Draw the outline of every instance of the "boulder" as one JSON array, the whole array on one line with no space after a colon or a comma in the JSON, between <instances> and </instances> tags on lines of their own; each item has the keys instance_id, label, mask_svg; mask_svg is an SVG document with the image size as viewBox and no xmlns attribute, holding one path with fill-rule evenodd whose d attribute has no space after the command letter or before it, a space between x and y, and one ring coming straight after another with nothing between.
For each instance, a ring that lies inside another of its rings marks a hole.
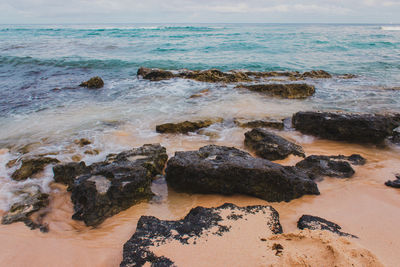
<instances>
[{"instance_id":1,"label":"boulder","mask_svg":"<svg viewBox=\"0 0 400 267\"><path fill-rule=\"evenodd\" d=\"M11 176L14 180L18 181L25 180L35 174L40 172L44 170L44 169L47 165L56 163L60 162L57 159L48 157L36 157L34 158L26 158L22 159L22 163L20 168L15 171Z\"/></svg>"},{"instance_id":2,"label":"boulder","mask_svg":"<svg viewBox=\"0 0 400 267\"><path fill-rule=\"evenodd\" d=\"M137 75L140 76L144 79L152 81L157 81L170 79L175 77L175 76L172 72L160 69L154 68L146 68L142 67L138 69Z\"/></svg>"},{"instance_id":3,"label":"boulder","mask_svg":"<svg viewBox=\"0 0 400 267\"><path fill-rule=\"evenodd\" d=\"M267 236L271 236L282 233L282 228L279 221L279 215L277 211L270 206L254 206L240 207L227 203L219 207L213 208L196 207L192 209L183 219L175 221L164 221L152 216L142 216L137 223L136 231L132 237L124 244L123 253L123 259L120 266L175 266L173 261L161 254L155 254L152 250L155 248L173 243L179 246L194 246L198 243L207 242L206 240L213 239L214 244L220 244L221 248L224 248L224 239L232 233L236 234L242 230L257 225L257 231L246 232L245 235L252 240L259 239L258 233ZM209 259L204 259L204 265L212 265ZM231 253L230 248L226 247L224 253Z\"/></svg>"},{"instance_id":4,"label":"boulder","mask_svg":"<svg viewBox=\"0 0 400 267\"><path fill-rule=\"evenodd\" d=\"M330 156L312 155L297 163L296 167L301 169L308 173L311 177L315 178L323 176L326 176L342 178L348 178L352 176L355 172L349 163L350 162L355 165L361 165L365 164L366 160L359 155L355 154L348 157L342 155L336 156Z\"/></svg>"},{"instance_id":5,"label":"boulder","mask_svg":"<svg viewBox=\"0 0 400 267\"><path fill-rule=\"evenodd\" d=\"M291 99L303 99L313 95L315 92L315 88L313 85L309 85L304 83L298 84L300 83L286 84L274 84L270 83L270 84L243 85L238 86L238 88L245 88L249 90L266 94L272 96Z\"/></svg>"},{"instance_id":6,"label":"boulder","mask_svg":"<svg viewBox=\"0 0 400 267\"><path fill-rule=\"evenodd\" d=\"M256 155L269 160L277 160L284 159L291 154L302 157L305 157L305 154L301 146L288 141L287 140L264 129L260 128L256 128L252 130L245 133L245 146L256 153Z\"/></svg>"},{"instance_id":7,"label":"boulder","mask_svg":"<svg viewBox=\"0 0 400 267\"><path fill-rule=\"evenodd\" d=\"M187 121L176 123L167 123L159 125L156 126L156 131L159 133L179 133L186 134L189 132L194 132L202 128L208 127L215 123L221 122L224 120L220 119L215 119L213 120L202 120L191 122L193 121Z\"/></svg>"},{"instance_id":8,"label":"boulder","mask_svg":"<svg viewBox=\"0 0 400 267\"><path fill-rule=\"evenodd\" d=\"M317 112L310 111L308 112L299 112L293 115L292 120L292 124L296 129L305 134L309 134L328 139L346 141L360 143L374 143L378 144L384 141L384 139L392 134L393 129L399 126L400 124L396 116L392 115L362 114Z\"/></svg>"},{"instance_id":9,"label":"boulder","mask_svg":"<svg viewBox=\"0 0 400 267\"><path fill-rule=\"evenodd\" d=\"M319 193L316 183L309 178L304 172L293 167L287 167L259 158L255 158L245 152L232 147L228 147L212 145L208 145L199 149L198 151L176 152L174 156L168 161L166 171L166 179L169 185L176 190L182 192L211 194L216 193L227 195L238 194L245 194L253 196L269 201L289 201L307 194L319 195Z\"/></svg>"},{"instance_id":10,"label":"boulder","mask_svg":"<svg viewBox=\"0 0 400 267\"><path fill-rule=\"evenodd\" d=\"M284 124L283 120L279 120L273 119L268 118L259 120L249 120L236 118L235 117L234 122L237 126L244 128L272 128L276 129L281 130L284 128Z\"/></svg>"},{"instance_id":11,"label":"boulder","mask_svg":"<svg viewBox=\"0 0 400 267\"><path fill-rule=\"evenodd\" d=\"M86 166L85 162L81 161L83 162L71 162L67 163L59 164L53 167L54 178L55 182L63 184L68 186L68 190L71 190L74 184L76 178L80 176L85 174L89 174L91 170L91 167Z\"/></svg>"},{"instance_id":12,"label":"boulder","mask_svg":"<svg viewBox=\"0 0 400 267\"><path fill-rule=\"evenodd\" d=\"M342 236L357 238L358 237L351 234L345 233L340 231L341 227L339 225L319 217L315 216L307 215L303 215L299 220L297 223L297 227L302 230L306 229L315 230L326 230L339 235Z\"/></svg>"},{"instance_id":13,"label":"boulder","mask_svg":"<svg viewBox=\"0 0 400 267\"><path fill-rule=\"evenodd\" d=\"M332 75L327 72L323 70L311 70L313 71L305 72L301 75L301 78L305 78L320 79L332 78Z\"/></svg>"},{"instance_id":14,"label":"boulder","mask_svg":"<svg viewBox=\"0 0 400 267\"><path fill-rule=\"evenodd\" d=\"M47 226L41 224L32 220L31 215L36 212L43 208L47 207L48 203L48 194L42 193L38 185L32 185L26 184L20 189L13 193L18 201L12 205L10 209L4 215L2 219L2 224L10 224L16 222L23 222L32 229L40 228L41 232L48 232Z\"/></svg>"},{"instance_id":15,"label":"boulder","mask_svg":"<svg viewBox=\"0 0 400 267\"><path fill-rule=\"evenodd\" d=\"M71 199L74 205L74 212L72 219L84 221L87 226L96 226L103 222L105 219L122 211L141 201L148 199L153 196L151 189L151 184L154 177L161 174L168 158L166 153L166 149L158 144L147 145L117 154L112 154L108 156L104 162L95 163L86 168L83 164L71 166L63 169L66 173L60 174L67 183L70 182L72 175L89 170L89 174L84 174L74 179L74 183L71 190Z\"/></svg>"},{"instance_id":16,"label":"boulder","mask_svg":"<svg viewBox=\"0 0 400 267\"><path fill-rule=\"evenodd\" d=\"M96 76L91 78L87 81L83 82L78 86L85 87L92 89L98 89L103 87L104 85L104 81L98 76Z\"/></svg>"},{"instance_id":17,"label":"boulder","mask_svg":"<svg viewBox=\"0 0 400 267\"><path fill-rule=\"evenodd\" d=\"M396 179L391 181L389 180L385 182L385 185L391 187L396 188L400 188L400 174L396 174Z\"/></svg>"}]
</instances>

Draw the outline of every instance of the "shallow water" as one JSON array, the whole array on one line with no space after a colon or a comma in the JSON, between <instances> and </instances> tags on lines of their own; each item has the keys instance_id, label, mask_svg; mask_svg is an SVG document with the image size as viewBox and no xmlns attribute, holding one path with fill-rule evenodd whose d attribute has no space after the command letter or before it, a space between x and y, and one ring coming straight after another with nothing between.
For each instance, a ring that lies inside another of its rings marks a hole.
<instances>
[{"instance_id":1,"label":"shallow water","mask_svg":"<svg viewBox=\"0 0 400 267\"><path fill-rule=\"evenodd\" d=\"M0 265L24 266L28 262L33 266L45 266L57 262L62 266L117 266L122 259L122 245L134 233L137 221L141 215L151 215L164 219L180 219L192 208L199 205L210 207L229 202L239 205L269 204L262 200L245 196L191 195L173 192L162 180L153 183L153 190L160 196L151 202L139 204L107 220L95 230L71 219L72 205L64 188L51 184L53 174L50 166L36 178L21 182L14 182L9 176L18 167L6 168L6 162L21 156L18 151L30 143L28 155L50 154L62 161L70 161L73 156L80 156L88 164L104 159L105 155L149 143L162 143L171 157L177 150L193 150L208 144L234 146L243 150L244 129L237 128L232 121L237 117L260 119L264 117L284 118L303 110L339 110L357 112L400 112L400 31L375 25L229 25L0 25L0 210L6 210L17 200L13 192L26 183L39 184L44 191L51 193L52 201L45 221L49 223L51 233L45 234L30 230L21 223L0 226L2 241L0 245ZM359 153L368 159L368 165L357 167L354 178L341 180L328 178L319 183L321 196L306 196L288 203L269 203L279 211L285 232L295 230L297 218L306 213L319 216L340 224L344 231L360 236L359 242L373 252L388 266L395 266L400 259L393 248L400 247L400 238L397 229L399 202L399 191L382 185L400 171L400 149L392 146L381 148L321 140L290 130L279 134L302 145L308 155L315 154L335 155ZM139 66L150 67L204 69L209 68L230 69L307 71L313 69L323 69L335 74L333 79L305 81L316 86L316 95L305 100L287 100L267 97L230 85L205 83L181 79L153 82L138 79L135 74ZM155 133L155 126L161 123L221 116L225 121L207 128L207 134L163 135ZM78 87L79 83L95 75L100 75L105 81L105 87L99 90L90 90ZM93 143L83 149L72 142L82 137L90 139ZM300 158L291 157L278 163L293 165ZM357 78L346 80L337 75L347 73L357 74ZM210 93L198 98L189 97L208 88ZM83 154L87 149L99 149L100 155Z\"/></svg>"}]
</instances>

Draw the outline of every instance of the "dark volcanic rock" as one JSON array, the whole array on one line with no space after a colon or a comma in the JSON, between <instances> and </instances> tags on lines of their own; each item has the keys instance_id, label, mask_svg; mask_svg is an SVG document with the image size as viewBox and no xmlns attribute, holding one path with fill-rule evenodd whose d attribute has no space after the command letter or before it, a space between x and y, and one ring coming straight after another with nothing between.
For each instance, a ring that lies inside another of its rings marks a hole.
<instances>
[{"instance_id":1,"label":"dark volcanic rock","mask_svg":"<svg viewBox=\"0 0 400 267\"><path fill-rule=\"evenodd\" d=\"M400 145L400 127L398 127L394 129L392 133L392 136L388 139L395 144L396 144Z\"/></svg>"},{"instance_id":2,"label":"dark volcanic rock","mask_svg":"<svg viewBox=\"0 0 400 267\"><path fill-rule=\"evenodd\" d=\"M349 163L350 162L356 165L361 165L365 164L366 160L359 155L355 154L348 157L342 155L336 156L328 156L312 155L297 163L295 167L302 169L310 175L311 177L316 178L322 176L326 176L344 178L348 178L352 176L355 172Z\"/></svg>"},{"instance_id":3,"label":"dark volcanic rock","mask_svg":"<svg viewBox=\"0 0 400 267\"><path fill-rule=\"evenodd\" d=\"M279 215L276 210L269 206L256 206L240 207L227 203L219 207L211 208L197 207L191 210L182 220L172 221L163 221L151 216L143 216L139 219L135 233L125 244L123 250L123 260L119 266L143 266L146 264L153 266L173 266L173 262L169 259L161 255L156 255L151 251L151 247L162 245L173 241L177 241L184 245L195 244L197 240L211 236L216 236L222 240L225 233L241 223L247 223L257 216L263 216L264 223L259 226L264 228L265 233L270 235L282 233L282 228L279 221Z\"/></svg>"},{"instance_id":4,"label":"dark volcanic rock","mask_svg":"<svg viewBox=\"0 0 400 267\"><path fill-rule=\"evenodd\" d=\"M220 122L222 122L222 119L216 119L214 120L205 120L190 122L192 121L186 121L178 123L167 123L159 125L156 126L156 131L160 133L181 133L185 134L189 132L194 132L202 128L208 127L215 123Z\"/></svg>"},{"instance_id":5,"label":"dark volcanic rock","mask_svg":"<svg viewBox=\"0 0 400 267\"><path fill-rule=\"evenodd\" d=\"M25 185L23 188L13 193L18 197L19 201L13 204L8 212L5 213L2 219L2 224L10 224L16 222L23 222L32 229L40 228L41 231L46 232L48 231L47 226L41 224L33 221L30 217L32 214L47 206L48 204L48 194L42 193L38 185Z\"/></svg>"},{"instance_id":6,"label":"dark volcanic rock","mask_svg":"<svg viewBox=\"0 0 400 267\"><path fill-rule=\"evenodd\" d=\"M157 175L161 174L166 162L168 158L165 148L157 144L153 145L147 145L127 151L122 152L116 155L109 155L104 162L95 163L89 166L90 172L75 179L72 188L72 192L71 199L74 205L74 212L73 219L82 220L89 226L95 226L100 224L107 218L124 210L135 204L152 196L151 187L152 179ZM81 164L79 165L70 165L66 168L60 168L60 170L64 170L64 174L58 173L62 178L68 182L71 180L71 174L77 174L83 171L86 172L85 166Z\"/></svg>"},{"instance_id":7,"label":"dark volcanic rock","mask_svg":"<svg viewBox=\"0 0 400 267\"><path fill-rule=\"evenodd\" d=\"M291 154L302 157L306 157L302 148L302 147L291 142L287 141L287 140L264 129L260 128L257 128L245 133L245 140L244 142L247 147L252 150L255 151L256 155L269 160L279 160L285 158Z\"/></svg>"},{"instance_id":8,"label":"dark volcanic rock","mask_svg":"<svg viewBox=\"0 0 400 267\"><path fill-rule=\"evenodd\" d=\"M307 194L313 194L318 195L319 193L316 183L309 178L304 172L293 167L285 167L260 158L255 158L245 152L235 148L212 145L201 147L198 151L178 152L168 161L166 171L166 179L169 185L178 191L184 192L201 193L218 193L227 195L236 194L245 194L254 196L269 201L289 201Z\"/></svg>"},{"instance_id":9,"label":"dark volcanic rock","mask_svg":"<svg viewBox=\"0 0 400 267\"><path fill-rule=\"evenodd\" d=\"M85 87L92 89L98 89L103 87L104 85L104 81L98 76L90 78L88 81L86 81L81 83L79 86L84 87Z\"/></svg>"},{"instance_id":10,"label":"dark volcanic rock","mask_svg":"<svg viewBox=\"0 0 400 267\"><path fill-rule=\"evenodd\" d=\"M39 172L44 170L45 167L50 164L56 163L60 162L58 160L54 158L44 157L38 157L36 158L28 158L22 159L22 163L21 167L14 172L11 177L15 180L19 181L24 180Z\"/></svg>"},{"instance_id":11,"label":"dark volcanic rock","mask_svg":"<svg viewBox=\"0 0 400 267\"><path fill-rule=\"evenodd\" d=\"M305 134L309 134L332 140L338 140L361 143L380 143L384 141L384 139L392 134L393 129L399 126L400 122L398 121L396 116L390 115L360 114L337 113L319 112L299 112L293 115L292 120L293 126L298 130Z\"/></svg>"},{"instance_id":12,"label":"dark volcanic rock","mask_svg":"<svg viewBox=\"0 0 400 267\"><path fill-rule=\"evenodd\" d=\"M397 174L396 176L396 180L391 181L389 180L385 182L385 185L391 187L396 188L400 188L400 174Z\"/></svg>"},{"instance_id":13,"label":"dark volcanic rock","mask_svg":"<svg viewBox=\"0 0 400 267\"><path fill-rule=\"evenodd\" d=\"M297 224L297 227L302 230L304 229L317 230L326 230L332 232L341 236L346 236L356 238L358 237L351 234L345 233L340 231L341 227L338 225L332 222L326 220L322 218L315 216L307 215L303 215L299 220Z\"/></svg>"},{"instance_id":14,"label":"dark volcanic rock","mask_svg":"<svg viewBox=\"0 0 400 267\"><path fill-rule=\"evenodd\" d=\"M173 73L169 71L159 69L155 68L151 69L152 68L146 68L142 67L138 69L137 75L142 77L144 79L154 81L158 81L163 80L170 79L175 77Z\"/></svg>"},{"instance_id":15,"label":"dark volcanic rock","mask_svg":"<svg viewBox=\"0 0 400 267\"><path fill-rule=\"evenodd\" d=\"M244 128L272 128L276 129L281 130L284 128L284 124L283 120L269 119L270 118L259 120L248 120L240 119L236 118L235 120L234 118L234 123L238 126Z\"/></svg>"},{"instance_id":16,"label":"dark volcanic rock","mask_svg":"<svg viewBox=\"0 0 400 267\"><path fill-rule=\"evenodd\" d=\"M71 162L67 163L59 164L53 167L54 178L55 182L67 185L69 190L71 189L74 184L75 180L77 177L85 174L89 174L91 170L91 168L87 166L84 162Z\"/></svg>"},{"instance_id":17,"label":"dark volcanic rock","mask_svg":"<svg viewBox=\"0 0 400 267\"><path fill-rule=\"evenodd\" d=\"M294 84L267 84L245 85L241 85L237 87L241 88L245 88L253 91L263 93L274 96L291 99L302 99L311 96L315 93L315 88L314 86L302 83L303 84Z\"/></svg>"}]
</instances>

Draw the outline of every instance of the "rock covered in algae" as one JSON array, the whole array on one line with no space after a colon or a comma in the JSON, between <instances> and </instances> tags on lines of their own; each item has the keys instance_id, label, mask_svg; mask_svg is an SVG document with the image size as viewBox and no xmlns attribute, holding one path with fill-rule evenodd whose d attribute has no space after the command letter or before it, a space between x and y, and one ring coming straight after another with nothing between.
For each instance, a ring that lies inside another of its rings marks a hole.
<instances>
[{"instance_id":1,"label":"rock covered in algae","mask_svg":"<svg viewBox=\"0 0 400 267\"><path fill-rule=\"evenodd\" d=\"M313 95L315 92L315 86L303 83L299 84L298 83L286 84L277 84L269 83L267 84L243 85L237 86L240 88L245 88L251 91L259 92L265 94L272 96L291 99L303 99Z\"/></svg>"},{"instance_id":2,"label":"rock covered in algae","mask_svg":"<svg viewBox=\"0 0 400 267\"><path fill-rule=\"evenodd\" d=\"M98 76L96 76L91 78L87 81L83 82L78 86L85 87L92 89L98 89L103 87L104 85L104 81Z\"/></svg>"},{"instance_id":3,"label":"rock covered in algae","mask_svg":"<svg viewBox=\"0 0 400 267\"><path fill-rule=\"evenodd\" d=\"M48 157L33 157L31 158L26 158L22 159L21 167L14 172L11 176L14 180L18 181L25 180L31 177L35 174L40 172L44 170L44 169L47 165L56 163L60 162L57 159Z\"/></svg>"}]
</instances>

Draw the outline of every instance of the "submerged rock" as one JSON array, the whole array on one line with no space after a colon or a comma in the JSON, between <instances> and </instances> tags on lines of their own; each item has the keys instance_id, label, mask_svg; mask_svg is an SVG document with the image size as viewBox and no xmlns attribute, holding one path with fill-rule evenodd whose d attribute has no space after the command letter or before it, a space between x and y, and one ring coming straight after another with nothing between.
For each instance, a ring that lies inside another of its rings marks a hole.
<instances>
[{"instance_id":1,"label":"submerged rock","mask_svg":"<svg viewBox=\"0 0 400 267\"><path fill-rule=\"evenodd\" d=\"M164 221L152 216L142 216L139 220L134 235L124 244L123 253L123 259L120 266L174 266L173 261L163 255L155 254L151 249L174 242L187 246L190 245L195 245L203 239L213 239L223 245L224 238L231 231L236 232L248 225L257 224L258 229L266 236L270 236L282 233L282 228L279 221L279 215L277 211L270 206L254 206L240 207L227 203L219 207L211 208L197 207L191 210L183 219L175 221ZM259 238L256 233L245 233L251 238Z\"/></svg>"},{"instance_id":2,"label":"submerged rock","mask_svg":"<svg viewBox=\"0 0 400 267\"><path fill-rule=\"evenodd\" d=\"M355 172L349 163L350 162L355 165L361 165L365 164L366 160L359 155L355 154L348 157L342 155L336 156L330 156L312 155L297 163L295 167L302 169L310 175L311 177L316 178L322 176L326 176L344 178L348 178L352 176Z\"/></svg>"},{"instance_id":3,"label":"submerged rock","mask_svg":"<svg viewBox=\"0 0 400 267\"><path fill-rule=\"evenodd\" d=\"M315 216L307 215L303 215L299 220L297 223L297 227L302 230L306 229L315 230L326 230L332 232L341 236L344 236L356 238L358 237L351 234L345 233L340 231L341 227L338 225L334 223L319 217Z\"/></svg>"},{"instance_id":4,"label":"submerged rock","mask_svg":"<svg viewBox=\"0 0 400 267\"><path fill-rule=\"evenodd\" d=\"M311 112L299 112L293 115L292 120L293 125L296 129L305 134L309 134L332 140L339 140L360 143L379 143L383 142L385 138L391 135L394 128L398 127L400 124L396 116L390 115L362 114L341 113L319 112L309 111Z\"/></svg>"},{"instance_id":5,"label":"submerged rock","mask_svg":"<svg viewBox=\"0 0 400 267\"><path fill-rule=\"evenodd\" d=\"M83 147L92 143L91 141L85 138L82 138L78 140L74 140L74 143L82 147Z\"/></svg>"},{"instance_id":6,"label":"submerged rock","mask_svg":"<svg viewBox=\"0 0 400 267\"><path fill-rule=\"evenodd\" d=\"M396 180L392 180L392 181L389 180L385 182L385 185L391 187L396 188L400 188L400 174L396 174Z\"/></svg>"},{"instance_id":7,"label":"submerged rock","mask_svg":"<svg viewBox=\"0 0 400 267\"><path fill-rule=\"evenodd\" d=\"M254 151L255 151L256 155L269 160L279 160L285 158L291 154L302 157L305 157L305 154L301 146L288 141L287 140L264 129L260 128L257 128L245 133L245 146Z\"/></svg>"},{"instance_id":8,"label":"submerged rock","mask_svg":"<svg viewBox=\"0 0 400 267\"><path fill-rule=\"evenodd\" d=\"M139 202L152 197L151 187L152 179L157 175L161 174L168 158L166 153L166 149L158 144L147 145L127 151L122 152L116 155L109 155L104 162L95 163L85 168L84 164L76 165L71 164L66 168L60 168L60 170L64 170L64 174L58 173L60 179L70 183L72 175L90 171L74 179L74 183L71 190L72 192L71 199L74 205L74 212L72 219L84 221L87 226L97 226L107 218L122 211Z\"/></svg>"},{"instance_id":9,"label":"submerged rock","mask_svg":"<svg viewBox=\"0 0 400 267\"><path fill-rule=\"evenodd\" d=\"M156 131L159 133L180 133L185 134L189 132L194 132L202 128L208 127L215 123L221 122L224 120L220 119L215 119L213 120L203 120L191 122L192 121L186 121L178 123L167 123L159 125L156 126Z\"/></svg>"},{"instance_id":10,"label":"submerged rock","mask_svg":"<svg viewBox=\"0 0 400 267\"><path fill-rule=\"evenodd\" d=\"M83 82L78 86L85 87L92 89L98 89L103 87L104 85L104 81L98 76L96 76L91 78L87 81Z\"/></svg>"},{"instance_id":11,"label":"submerged rock","mask_svg":"<svg viewBox=\"0 0 400 267\"><path fill-rule=\"evenodd\" d=\"M272 128L276 129L281 130L284 128L284 124L283 120L269 119L269 118L258 120L249 120L236 118L235 117L234 122L237 126L244 128Z\"/></svg>"},{"instance_id":12,"label":"submerged rock","mask_svg":"<svg viewBox=\"0 0 400 267\"><path fill-rule=\"evenodd\" d=\"M142 67L138 69L137 75L142 77L144 79L154 81L158 81L163 80L170 79L175 77L173 73L169 71L159 69L155 68L146 68Z\"/></svg>"},{"instance_id":13,"label":"submerged rock","mask_svg":"<svg viewBox=\"0 0 400 267\"><path fill-rule=\"evenodd\" d=\"M311 96L315 93L315 86L302 83L302 84L292 83L294 84L267 84L245 85L241 85L237 87L241 88L245 88L249 90L257 92L264 93L268 95L274 96L291 99L302 99Z\"/></svg>"},{"instance_id":14,"label":"submerged rock","mask_svg":"<svg viewBox=\"0 0 400 267\"><path fill-rule=\"evenodd\" d=\"M25 180L35 174L40 172L44 170L44 169L47 165L56 163L60 162L58 160L54 158L44 157L39 157L35 158L28 158L22 159L22 163L21 167L14 172L11 176L14 180L18 181Z\"/></svg>"},{"instance_id":15,"label":"submerged rock","mask_svg":"<svg viewBox=\"0 0 400 267\"><path fill-rule=\"evenodd\" d=\"M26 185L22 188L15 192L18 202L14 203L8 211L4 215L2 219L2 224L10 224L16 222L23 222L32 229L40 228L41 231L46 232L48 231L47 226L41 224L33 221L31 218L32 214L47 206L48 204L48 194L42 193L38 185Z\"/></svg>"},{"instance_id":16,"label":"submerged rock","mask_svg":"<svg viewBox=\"0 0 400 267\"><path fill-rule=\"evenodd\" d=\"M253 196L269 201L289 201L307 194L311 194L318 195L319 193L316 183L309 178L304 172L293 167L287 167L273 163L267 160L253 157L249 154L236 148L212 145L201 147L198 151L178 152L168 161L166 171L166 179L169 185L177 191L195 193L204 193L208 194L217 193L228 195L235 194L245 194Z\"/></svg>"}]
</instances>

